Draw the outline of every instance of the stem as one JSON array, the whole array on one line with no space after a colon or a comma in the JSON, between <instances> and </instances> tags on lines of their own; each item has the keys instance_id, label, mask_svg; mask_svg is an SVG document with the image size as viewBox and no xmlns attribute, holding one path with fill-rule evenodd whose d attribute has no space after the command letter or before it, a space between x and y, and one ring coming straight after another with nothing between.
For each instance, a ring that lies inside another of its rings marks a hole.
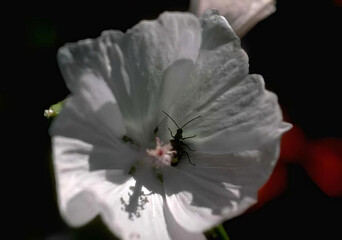
<instances>
[{"instance_id":1,"label":"stem","mask_svg":"<svg viewBox=\"0 0 342 240\"><path fill-rule=\"evenodd\" d=\"M230 240L230 239L227 233L222 225L222 224L216 227L218 231L224 240Z\"/></svg>"},{"instance_id":2,"label":"stem","mask_svg":"<svg viewBox=\"0 0 342 240\"><path fill-rule=\"evenodd\" d=\"M207 239L208 240L230 240L230 239L227 233L222 225L222 224L218 226L217 226L206 232L205 231L205 235Z\"/></svg>"}]
</instances>

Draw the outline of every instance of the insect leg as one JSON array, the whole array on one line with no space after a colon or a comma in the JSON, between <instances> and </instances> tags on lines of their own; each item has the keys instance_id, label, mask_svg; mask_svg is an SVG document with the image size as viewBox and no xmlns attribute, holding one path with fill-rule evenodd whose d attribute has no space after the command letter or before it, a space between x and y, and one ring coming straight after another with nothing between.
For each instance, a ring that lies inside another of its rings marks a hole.
<instances>
[{"instance_id":1,"label":"insect leg","mask_svg":"<svg viewBox=\"0 0 342 240\"><path fill-rule=\"evenodd\" d=\"M181 144L185 146L191 151L196 151L192 149L188 146L188 145L183 142Z\"/></svg>"},{"instance_id":2,"label":"insect leg","mask_svg":"<svg viewBox=\"0 0 342 240\"><path fill-rule=\"evenodd\" d=\"M188 160L191 165L196 166L191 160L189 155L186 151L182 151L183 154L184 152L187 156Z\"/></svg>"},{"instance_id":3,"label":"insect leg","mask_svg":"<svg viewBox=\"0 0 342 240\"><path fill-rule=\"evenodd\" d=\"M182 140L183 140L196 137L196 135L193 135L193 136L182 138Z\"/></svg>"}]
</instances>

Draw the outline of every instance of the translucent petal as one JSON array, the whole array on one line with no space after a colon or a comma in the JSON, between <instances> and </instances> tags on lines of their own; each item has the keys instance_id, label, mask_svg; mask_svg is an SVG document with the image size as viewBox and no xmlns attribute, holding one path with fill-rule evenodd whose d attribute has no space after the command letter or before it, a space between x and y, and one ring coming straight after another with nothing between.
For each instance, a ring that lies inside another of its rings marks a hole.
<instances>
[{"instance_id":1,"label":"translucent petal","mask_svg":"<svg viewBox=\"0 0 342 240\"><path fill-rule=\"evenodd\" d=\"M193 154L191 160L196 166L190 165L185 157L177 167L164 169L164 184L167 203L173 216L178 223L189 231L194 232L199 232L207 230L214 226L234 217L242 213L249 207L256 202L258 189L268 178L279 154L279 140L268 144L257 150L227 155Z\"/></svg>"},{"instance_id":2,"label":"translucent petal","mask_svg":"<svg viewBox=\"0 0 342 240\"><path fill-rule=\"evenodd\" d=\"M220 154L238 152L257 148L266 142L273 141L291 128L292 125L282 122L282 114L278 104L276 95L270 92L264 90L261 77L257 75L249 75L249 82L240 85L227 92L215 102L212 106L207 108L205 113L201 114L203 116L202 120L192 127L197 129L197 138L189 139L189 143L195 149L200 152Z\"/></svg>"},{"instance_id":3,"label":"translucent petal","mask_svg":"<svg viewBox=\"0 0 342 240\"><path fill-rule=\"evenodd\" d=\"M58 124L63 121L76 124L81 120L87 121L89 123L93 124L95 128L105 128L108 133L118 137L125 133L122 115L118 108L117 101L108 85L108 71L106 62L104 58L95 42L91 40L86 40L73 44L68 44L59 49L58 56L59 64L65 80L72 93L72 97L66 101L64 108L68 115L61 120L56 119ZM69 119L69 115L73 115L74 118Z\"/></svg>"},{"instance_id":4,"label":"translucent petal","mask_svg":"<svg viewBox=\"0 0 342 240\"><path fill-rule=\"evenodd\" d=\"M203 31L202 44L194 73L188 85L180 99L175 105L171 114L181 125L197 116L202 116L197 120L193 121L183 129L185 137L196 135L196 137L187 140L190 146L197 151L220 154L243 151L257 148L264 143L275 139L290 127L282 122L282 115L275 95L265 90L263 78L258 75L248 75L248 59L245 53L241 48L240 42L226 21L219 16L213 9L203 14L202 23ZM211 37L217 30L218 34L216 42L210 41ZM174 124L170 123L171 130L175 131Z\"/></svg>"},{"instance_id":5,"label":"translucent petal","mask_svg":"<svg viewBox=\"0 0 342 240\"><path fill-rule=\"evenodd\" d=\"M134 112L134 125L136 133L140 139L148 140L152 137L153 131L163 110L167 110L169 106L178 95L179 89L188 78L198 54L198 50L200 46L200 37L201 31L199 21L192 14L164 13L155 21L143 21L128 31L118 44L122 54L122 61L124 64L130 84L130 95ZM130 122L130 118L126 119Z\"/></svg>"},{"instance_id":6,"label":"translucent petal","mask_svg":"<svg viewBox=\"0 0 342 240\"><path fill-rule=\"evenodd\" d=\"M88 102L92 104L93 99L101 95L93 94L96 88L91 87L95 85L105 85L108 89L104 96L106 101L117 102L125 124L127 134L141 143L148 142L153 135L153 131L163 110L167 110L177 96L180 88L189 77L197 57L201 41L201 31L200 24L197 18L191 14L172 13L164 13L155 21L143 21L123 34L118 31L105 31L100 38L93 40L88 39L72 44L68 44L59 50L58 58L61 70L71 91L75 94L80 92L88 97Z\"/></svg>"},{"instance_id":7,"label":"translucent petal","mask_svg":"<svg viewBox=\"0 0 342 240\"><path fill-rule=\"evenodd\" d=\"M92 173L100 170L104 177L106 170L110 170L127 173L135 157L133 152L123 148L119 151L110 148L94 146L80 140L57 136L52 138L54 165L56 180L59 203L59 206L62 214L71 225L78 226L84 224L96 215L99 209L89 200L89 198L95 194L83 191L83 183L89 179L92 179ZM85 198L88 199L81 204L75 204L79 198L81 199ZM88 207L87 211L82 211L83 207ZM67 208L70 201L70 204L71 210ZM125 178L129 178L127 174Z\"/></svg>"},{"instance_id":8,"label":"translucent petal","mask_svg":"<svg viewBox=\"0 0 342 240\"><path fill-rule=\"evenodd\" d=\"M126 155L120 157L118 152L114 150L105 148L97 149L91 145L78 140L61 137L53 137L55 171L56 175L59 206L63 218L72 226L82 226L97 215L101 215L102 219L113 232L123 239L133 239L140 236L141 239L170 239L166 227L163 209L163 199L162 195L163 191L160 182L156 180L153 173L139 170L133 177L128 172L132 162L128 160ZM152 217L156 223L151 225L150 217ZM132 159L137 158L135 155Z\"/></svg>"},{"instance_id":9,"label":"translucent petal","mask_svg":"<svg viewBox=\"0 0 342 240\"><path fill-rule=\"evenodd\" d=\"M155 181L156 179L150 169L141 170L140 168L129 182L126 182L124 187L117 189L109 184L102 184L90 186L91 191L96 192L96 195L106 207L101 213L103 220L110 229L122 239L170 239L165 221L163 209L163 198L162 196L163 190L159 181Z\"/></svg>"},{"instance_id":10,"label":"translucent petal","mask_svg":"<svg viewBox=\"0 0 342 240\"><path fill-rule=\"evenodd\" d=\"M189 10L194 13L198 16L200 16L207 10L213 8L218 10L229 22L239 37L243 36L254 26L259 22L271 14L275 11L275 0L191 0Z\"/></svg>"},{"instance_id":11,"label":"translucent petal","mask_svg":"<svg viewBox=\"0 0 342 240\"><path fill-rule=\"evenodd\" d=\"M122 145L121 137L124 129L120 123L122 119L116 120L116 114L113 114L113 119L107 118L106 120L100 117L98 116L105 116L109 112L105 109L113 110L118 107L115 105L109 104L104 106L101 110L95 112L96 114L89 110L88 105L82 104L81 98L71 97L66 100L61 112L53 122L49 130L51 136L62 136L83 141L93 145L111 147L115 148ZM108 125L104 124L105 120L109 123ZM113 126L112 131L108 126ZM113 120L113 123L109 122Z\"/></svg>"},{"instance_id":12,"label":"translucent petal","mask_svg":"<svg viewBox=\"0 0 342 240\"><path fill-rule=\"evenodd\" d=\"M168 206L168 204L164 204L164 213L166 218L166 222L167 226L171 239L184 240L204 240L207 238L200 232L191 232L187 230L178 223L175 219Z\"/></svg>"}]
</instances>

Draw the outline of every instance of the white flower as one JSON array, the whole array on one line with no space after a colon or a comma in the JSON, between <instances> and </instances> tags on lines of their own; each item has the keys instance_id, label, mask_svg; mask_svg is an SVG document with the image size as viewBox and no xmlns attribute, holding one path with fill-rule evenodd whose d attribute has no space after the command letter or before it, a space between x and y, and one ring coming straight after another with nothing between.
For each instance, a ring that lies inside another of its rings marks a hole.
<instances>
[{"instance_id":1,"label":"white flower","mask_svg":"<svg viewBox=\"0 0 342 240\"><path fill-rule=\"evenodd\" d=\"M243 37L247 32L259 22L271 14L276 10L275 5L275 0L191 0L189 10L198 16L202 14L208 9L213 8L218 10L228 21L236 33L239 37Z\"/></svg>"},{"instance_id":2,"label":"white flower","mask_svg":"<svg viewBox=\"0 0 342 240\"><path fill-rule=\"evenodd\" d=\"M211 9L199 19L188 13L164 13L155 21L143 21L125 33L118 31L106 31L96 40L89 39L66 45L58 51L59 66L72 95L65 101L64 107L54 123L51 130L59 206L62 217L72 226L82 226L99 214L112 232L122 239L203 239L202 233L225 220L241 214L256 201L258 188L267 180L278 157L280 136L290 127L283 120L275 94L265 90L262 76L248 74L248 58L240 46L240 41L224 18ZM168 142L173 138L180 140L178 133L182 134L184 145L171 149ZM176 164L169 163L177 158ZM159 139L155 142L155 132Z\"/></svg>"}]
</instances>

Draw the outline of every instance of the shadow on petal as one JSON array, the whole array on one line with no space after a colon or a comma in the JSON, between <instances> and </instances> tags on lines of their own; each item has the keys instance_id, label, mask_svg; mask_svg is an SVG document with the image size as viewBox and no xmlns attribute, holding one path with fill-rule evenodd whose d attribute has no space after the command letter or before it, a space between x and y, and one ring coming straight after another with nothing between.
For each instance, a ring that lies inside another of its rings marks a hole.
<instances>
[{"instance_id":1,"label":"shadow on petal","mask_svg":"<svg viewBox=\"0 0 342 240\"><path fill-rule=\"evenodd\" d=\"M257 150L234 154L222 155L202 155L193 156L192 159L196 166L193 166L184 160L176 167L165 169L164 173L164 184L167 203L173 215L178 223L183 226L189 231L203 231L207 230L213 226L219 224L223 221L234 217L246 211L250 206L256 202L258 190L261 186L268 178L279 153L278 140L273 143L268 144Z\"/></svg>"}]
</instances>

